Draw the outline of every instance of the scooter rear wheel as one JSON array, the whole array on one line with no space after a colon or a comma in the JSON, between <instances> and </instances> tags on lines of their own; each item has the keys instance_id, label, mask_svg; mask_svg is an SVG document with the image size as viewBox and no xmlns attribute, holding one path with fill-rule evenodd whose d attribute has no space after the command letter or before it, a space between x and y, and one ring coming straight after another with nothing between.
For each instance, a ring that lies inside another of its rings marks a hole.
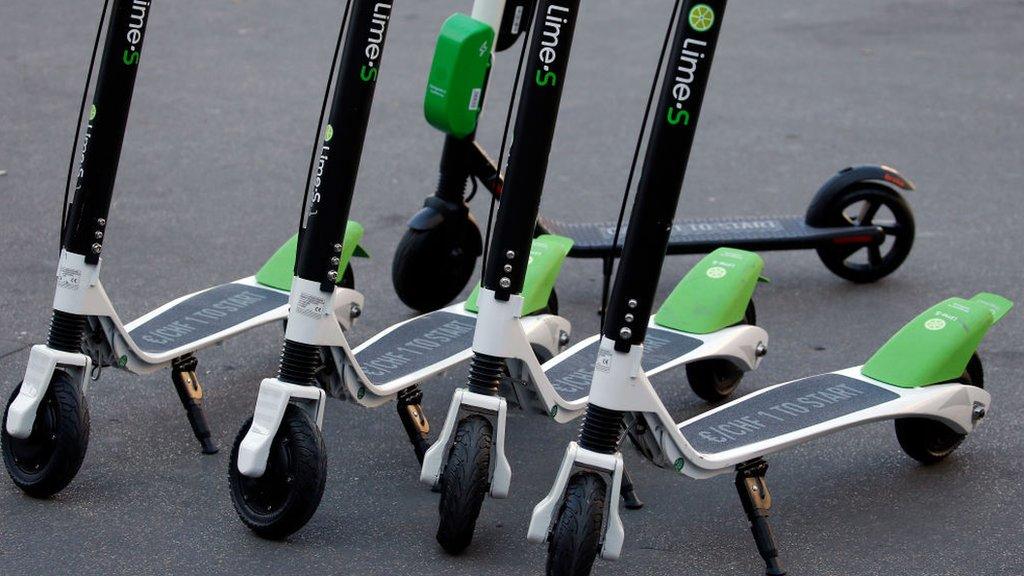
<instances>
[{"instance_id":1,"label":"scooter rear wheel","mask_svg":"<svg viewBox=\"0 0 1024 576\"><path fill-rule=\"evenodd\" d=\"M546 572L547 576L586 576L591 572L592 566L600 550L601 532L607 499L605 482L595 474L584 473L573 476L569 481L560 510L549 538Z\"/></svg>"},{"instance_id":2,"label":"scooter rear wheel","mask_svg":"<svg viewBox=\"0 0 1024 576\"><path fill-rule=\"evenodd\" d=\"M824 265L837 276L856 283L869 283L877 281L893 272L905 261L913 245L915 230L915 223L911 209L901 194L883 185L865 183L859 186L842 190L831 196L823 197L808 208L806 221L812 225L836 227L851 226L880 226L886 235L882 245L846 244L836 244L817 248L817 252ZM853 208L858 208L854 214Z\"/></svg>"},{"instance_id":3,"label":"scooter rear wheel","mask_svg":"<svg viewBox=\"0 0 1024 576\"><path fill-rule=\"evenodd\" d=\"M452 302L467 285L475 269L476 261L480 252L481 236L479 228L467 213L464 217L451 217L435 227L425 230L407 229L398 245L392 264L392 281L397 294L404 304L419 312L427 312L441 308Z\"/></svg>"},{"instance_id":4,"label":"scooter rear wheel","mask_svg":"<svg viewBox=\"0 0 1024 576\"><path fill-rule=\"evenodd\" d=\"M730 361L723 359L710 359L693 362L686 365L687 380L693 392L705 401L714 403L724 400L731 396L742 380L744 372ZM756 325L756 310L752 299L748 304L741 324Z\"/></svg>"},{"instance_id":5,"label":"scooter rear wheel","mask_svg":"<svg viewBox=\"0 0 1024 576\"><path fill-rule=\"evenodd\" d=\"M967 435L959 433L939 421L926 418L901 418L894 421L897 439L904 452L912 458L924 464L935 464L945 459L963 442ZM960 381L964 384L983 388L983 367L979 356L975 353L971 358Z\"/></svg>"},{"instance_id":6,"label":"scooter rear wheel","mask_svg":"<svg viewBox=\"0 0 1024 576\"><path fill-rule=\"evenodd\" d=\"M16 387L9 400L5 411L0 442L5 466L14 483L27 495L38 498L46 498L59 492L71 482L79 470L86 454L90 432L90 418L86 399L70 374L58 369L53 374L47 391L37 410L31 435L23 440L9 435L6 429L7 416L11 404L17 396L21 388L20 384Z\"/></svg>"},{"instance_id":7,"label":"scooter rear wheel","mask_svg":"<svg viewBox=\"0 0 1024 576\"><path fill-rule=\"evenodd\" d=\"M492 428L490 422L480 416L473 416L460 421L440 481L439 523L436 538L447 553L458 554L465 550L471 543L484 498L490 489L489 478L492 441Z\"/></svg>"},{"instance_id":8,"label":"scooter rear wheel","mask_svg":"<svg viewBox=\"0 0 1024 576\"><path fill-rule=\"evenodd\" d=\"M287 407L277 434L272 443L265 473L257 478L251 478L240 473L237 466L239 446L252 424L252 417L242 426L234 442L229 465L228 478L233 505L243 524L259 536L269 539L283 539L305 525L319 506L325 487L327 467L326 452L321 432L307 414L299 407L292 404Z\"/></svg>"}]
</instances>

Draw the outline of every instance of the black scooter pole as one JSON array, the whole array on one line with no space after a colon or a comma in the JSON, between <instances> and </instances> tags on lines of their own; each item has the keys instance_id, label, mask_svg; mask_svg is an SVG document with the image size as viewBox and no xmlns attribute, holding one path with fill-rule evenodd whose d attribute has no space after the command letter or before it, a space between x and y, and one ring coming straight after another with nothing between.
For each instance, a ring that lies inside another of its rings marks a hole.
<instances>
[{"instance_id":1,"label":"black scooter pole","mask_svg":"<svg viewBox=\"0 0 1024 576\"><path fill-rule=\"evenodd\" d=\"M602 335L616 342L616 351L627 352L631 345L643 343L668 244L669 236L678 203L708 80L726 0L687 0L680 12L665 71L658 105L654 111L650 139L623 247L623 252L610 298Z\"/></svg>"},{"instance_id":2,"label":"black scooter pole","mask_svg":"<svg viewBox=\"0 0 1024 576\"><path fill-rule=\"evenodd\" d=\"M65 229L63 248L70 252L85 255L87 264L96 264L99 259L131 102L152 0L114 0L108 22L108 27L92 104L87 114L88 121L81 149L81 161L74 193Z\"/></svg>"},{"instance_id":3,"label":"black scooter pole","mask_svg":"<svg viewBox=\"0 0 1024 576\"><path fill-rule=\"evenodd\" d=\"M726 0L685 0L679 13L657 105L647 151L602 332L603 336L614 342L616 351L628 352L633 344L642 344L666 253L671 227L678 203L726 4ZM589 402L579 435L579 446L594 452L613 454L618 450L624 428L624 414Z\"/></svg>"},{"instance_id":4,"label":"black scooter pole","mask_svg":"<svg viewBox=\"0 0 1024 576\"><path fill-rule=\"evenodd\" d=\"M71 204L66 221L62 223L62 249L70 253L83 255L87 264L99 264L117 170L151 5L151 0L113 0L93 100L87 115L88 119L81 147L81 159ZM48 348L68 352L80 352L86 317L54 309L47 340Z\"/></svg>"},{"instance_id":5,"label":"black scooter pole","mask_svg":"<svg viewBox=\"0 0 1024 576\"><path fill-rule=\"evenodd\" d=\"M506 176L489 251L483 287L495 291L497 300L507 300L522 290L552 143L579 8L580 0L542 0L536 12L532 40L528 55L515 123Z\"/></svg>"},{"instance_id":6,"label":"black scooter pole","mask_svg":"<svg viewBox=\"0 0 1024 576\"><path fill-rule=\"evenodd\" d=\"M392 1L355 0L347 25L339 70L335 79L334 92L327 128L314 170L312 196L300 236L295 272L300 278L321 283L321 291L330 292L334 290L342 240L348 220L370 113L393 5Z\"/></svg>"}]
</instances>

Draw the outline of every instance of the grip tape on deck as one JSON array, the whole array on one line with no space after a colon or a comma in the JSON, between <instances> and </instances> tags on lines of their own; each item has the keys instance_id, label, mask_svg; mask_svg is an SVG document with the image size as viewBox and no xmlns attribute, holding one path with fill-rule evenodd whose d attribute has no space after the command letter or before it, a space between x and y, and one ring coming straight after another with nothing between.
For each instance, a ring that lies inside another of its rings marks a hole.
<instances>
[{"instance_id":1,"label":"grip tape on deck","mask_svg":"<svg viewBox=\"0 0 1024 576\"><path fill-rule=\"evenodd\" d=\"M400 326L356 353L356 360L371 382L382 383L399 379L471 348L476 322L476 317L442 311L436 311L416 318Z\"/></svg>"},{"instance_id":2,"label":"grip tape on deck","mask_svg":"<svg viewBox=\"0 0 1024 576\"><path fill-rule=\"evenodd\" d=\"M806 428L899 398L896 393L860 380L836 374L825 374L791 382L741 401L721 411L691 420L680 427L680 432L699 453L712 454L756 443Z\"/></svg>"},{"instance_id":3,"label":"grip tape on deck","mask_svg":"<svg viewBox=\"0 0 1024 576\"><path fill-rule=\"evenodd\" d=\"M200 340L227 330L288 303L288 294L262 287L238 283L229 283L209 289L184 300L131 330L128 334L144 353L156 355L187 346Z\"/></svg>"}]
</instances>

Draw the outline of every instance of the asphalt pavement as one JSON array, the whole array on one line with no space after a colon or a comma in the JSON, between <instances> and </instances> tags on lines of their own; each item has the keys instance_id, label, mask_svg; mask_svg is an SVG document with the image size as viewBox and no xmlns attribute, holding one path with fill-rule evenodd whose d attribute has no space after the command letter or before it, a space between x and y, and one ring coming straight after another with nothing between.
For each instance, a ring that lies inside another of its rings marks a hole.
<instances>
[{"instance_id":1,"label":"asphalt pavement","mask_svg":"<svg viewBox=\"0 0 1024 576\"><path fill-rule=\"evenodd\" d=\"M909 318L943 298L993 290L1022 304L1024 152L1024 2L1017 0L802 0L790 2L736 2L729 8L680 207L680 216L801 214L818 185L850 163L885 163L901 169L918 187L907 195L916 216L918 235L910 258L894 275L874 285L852 285L828 273L813 252L765 254L768 283L757 291L758 322L772 335L771 355L741 384L740 395L795 377L860 364ZM463 557L448 557L435 542L437 496L424 487L392 406L372 410L332 401L324 419L330 471L322 506L307 527L283 543L264 542L249 533L235 517L226 488L228 449L213 457L200 455L165 370L142 378L108 369L89 389L93 439L80 474L66 490L48 502L26 498L6 477L0 478L0 574L345 574L498 575L543 573L545 549L525 542L530 509L549 488L564 447L577 429L525 414L512 414L508 447L515 477L509 499L486 501L474 544ZM131 319L174 297L253 273L295 229L307 164L342 1L163 0L154 3L103 254L103 280L122 318ZM1024 568L1021 462L1024 458L1023 324L1019 307L992 330L980 348L994 405L984 423L945 464L923 468L900 452L890 422L849 430L770 457L775 529L786 565L797 575L907 574L956 575L1016 574ZM0 2L0 397L5 398L22 377L30 346L45 339L54 283L60 204L75 118L101 2ZM631 1L583 3L541 211L564 220L612 219L617 209L671 2ZM356 261L356 284L369 298L352 340L357 342L411 315L390 287L391 258L408 218L432 190L443 138L422 119L422 96L436 31L450 12L470 9L469 0L397 1L353 207L373 259ZM625 456L647 508L623 514L627 538L621 562L599 562L594 574L760 574L762 569L729 476L693 482L656 468L627 448ZM201 353L200 366L214 438L225 449L251 410L258 380L275 372L281 327L269 325ZM596 331L601 268L595 261L568 261L557 286L561 309L579 337ZM479 139L497 150L516 51L500 54ZM438 429L452 390L466 375L459 369L427 385L425 407ZM664 298L696 258L675 256L666 263L658 292ZM705 409L679 376L668 406L693 415ZM479 197L472 208L483 219L487 204Z\"/></svg>"}]
</instances>

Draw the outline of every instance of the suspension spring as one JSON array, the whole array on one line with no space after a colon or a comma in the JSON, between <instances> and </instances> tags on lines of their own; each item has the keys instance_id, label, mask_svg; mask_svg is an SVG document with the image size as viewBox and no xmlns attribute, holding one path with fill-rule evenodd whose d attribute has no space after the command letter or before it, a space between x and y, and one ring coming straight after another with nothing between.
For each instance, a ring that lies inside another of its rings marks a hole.
<instances>
[{"instance_id":1,"label":"suspension spring","mask_svg":"<svg viewBox=\"0 0 1024 576\"><path fill-rule=\"evenodd\" d=\"M604 454L612 454L618 451L625 427L623 413L591 404L589 404L580 429L579 440L580 446L588 450Z\"/></svg>"},{"instance_id":2,"label":"suspension spring","mask_svg":"<svg viewBox=\"0 0 1024 576\"><path fill-rule=\"evenodd\" d=\"M317 346L299 343L286 339L283 349L280 364L279 379L284 382L302 385L313 385L316 373L320 366L321 360L319 350Z\"/></svg>"},{"instance_id":3,"label":"suspension spring","mask_svg":"<svg viewBox=\"0 0 1024 576\"><path fill-rule=\"evenodd\" d=\"M49 329L47 344L51 349L75 353L80 352L87 319L85 316L54 310Z\"/></svg>"},{"instance_id":4,"label":"suspension spring","mask_svg":"<svg viewBox=\"0 0 1024 576\"><path fill-rule=\"evenodd\" d=\"M471 362L468 380L468 391L484 395L497 396L505 368L504 359L475 352Z\"/></svg>"}]
</instances>

